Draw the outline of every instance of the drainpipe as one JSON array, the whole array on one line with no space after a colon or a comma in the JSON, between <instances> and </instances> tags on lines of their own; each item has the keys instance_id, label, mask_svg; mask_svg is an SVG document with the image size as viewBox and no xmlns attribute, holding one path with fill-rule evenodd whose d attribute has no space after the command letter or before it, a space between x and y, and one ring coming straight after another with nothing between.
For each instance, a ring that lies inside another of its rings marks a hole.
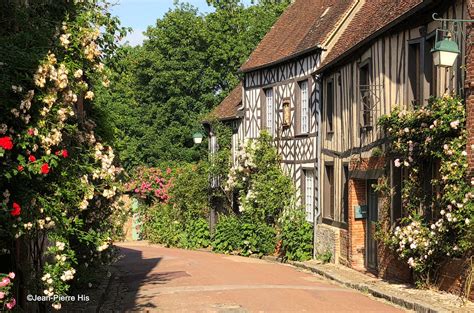
<instances>
[{"instance_id":1,"label":"drainpipe","mask_svg":"<svg viewBox=\"0 0 474 313\"><path fill-rule=\"evenodd\" d=\"M321 145L322 141L321 136L322 132L321 117L322 95L322 78L319 74L314 76L315 81L319 86L319 99L319 104L316 111L318 128L317 131L317 137L316 142L317 140L316 159L317 172L318 190L318 194L317 209L314 215L313 224L313 259L317 258L316 257L316 244L318 225L318 221L321 214L321 185L322 187L321 180Z\"/></svg>"}]
</instances>

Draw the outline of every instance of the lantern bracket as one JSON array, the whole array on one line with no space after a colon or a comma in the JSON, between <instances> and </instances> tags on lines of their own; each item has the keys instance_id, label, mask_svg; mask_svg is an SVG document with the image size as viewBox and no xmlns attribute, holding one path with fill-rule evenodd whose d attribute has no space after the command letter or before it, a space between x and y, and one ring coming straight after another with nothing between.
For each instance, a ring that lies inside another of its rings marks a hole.
<instances>
[{"instance_id":1,"label":"lantern bracket","mask_svg":"<svg viewBox=\"0 0 474 313\"><path fill-rule=\"evenodd\" d=\"M474 20L470 19L454 19L440 18L437 12L432 15L433 20L441 22L442 24L441 28L437 29L437 34L438 31L448 33L454 35L454 41L459 44L467 36L463 30L463 26L468 23L474 23ZM470 44L472 45L473 43L471 40Z\"/></svg>"}]
</instances>

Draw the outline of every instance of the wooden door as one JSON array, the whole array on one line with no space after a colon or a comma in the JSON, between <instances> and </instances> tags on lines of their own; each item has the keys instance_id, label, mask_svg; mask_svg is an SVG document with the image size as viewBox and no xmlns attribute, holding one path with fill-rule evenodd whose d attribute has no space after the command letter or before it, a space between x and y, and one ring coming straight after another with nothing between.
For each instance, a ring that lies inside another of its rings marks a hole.
<instances>
[{"instance_id":1,"label":"wooden door","mask_svg":"<svg viewBox=\"0 0 474 313\"><path fill-rule=\"evenodd\" d=\"M377 270L377 244L375 236L376 228L376 224L378 221L378 197L377 193L371 185L376 184L376 180L368 180L367 183L367 226L366 235L367 257L367 267L370 269Z\"/></svg>"}]
</instances>

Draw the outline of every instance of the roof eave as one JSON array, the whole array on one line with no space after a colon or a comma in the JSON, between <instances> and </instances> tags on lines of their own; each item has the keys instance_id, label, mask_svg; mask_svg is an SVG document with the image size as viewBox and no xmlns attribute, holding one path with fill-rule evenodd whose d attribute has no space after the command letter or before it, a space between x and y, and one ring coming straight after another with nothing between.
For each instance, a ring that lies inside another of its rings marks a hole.
<instances>
[{"instance_id":1,"label":"roof eave","mask_svg":"<svg viewBox=\"0 0 474 313\"><path fill-rule=\"evenodd\" d=\"M243 69L243 67L239 68L238 73L246 73L258 70L265 68L274 66L278 64L283 63L292 59L320 50L324 50L326 49L322 46L318 44L318 45L312 47L297 53L292 54L283 58L276 60L272 62L248 68Z\"/></svg>"}]
</instances>

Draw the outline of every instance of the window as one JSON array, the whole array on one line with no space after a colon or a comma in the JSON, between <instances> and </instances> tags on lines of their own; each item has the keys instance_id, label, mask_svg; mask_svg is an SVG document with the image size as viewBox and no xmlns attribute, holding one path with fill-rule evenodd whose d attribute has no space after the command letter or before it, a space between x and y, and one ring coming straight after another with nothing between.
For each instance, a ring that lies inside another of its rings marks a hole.
<instances>
[{"instance_id":1,"label":"window","mask_svg":"<svg viewBox=\"0 0 474 313\"><path fill-rule=\"evenodd\" d=\"M362 126L366 129L372 126L372 101L370 91L370 73L369 62L359 67L359 82L361 99L362 113Z\"/></svg>"},{"instance_id":2,"label":"window","mask_svg":"<svg viewBox=\"0 0 474 313\"><path fill-rule=\"evenodd\" d=\"M417 42L409 44L408 55L408 72L409 86L410 98L412 101L413 106L418 106L422 104L422 90L421 67L421 57L420 53L421 49L421 45L419 41Z\"/></svg>"},{"instance_id":3,"label":"window","mask_svg":"<svg viewBox=\"0 0 474 313\"><path fill-rule=\"evenodd\" d=\"M425 45L424 54L425 52L424 58L425 78L428 86L425 90L427 95L434 96L436 95L436 66L434 65L433 58L431 51L434 47L435 43L435 36L433 36L425 41Z\"/></svg>"},{"instance_id":4,"label":"window","mask_svg":"<svg viewBox=\"0 0 474 313\"><path fill-rule=\"evenodd\" d=\"M299 83L300 91L300 99L301 103L300 107L301 121L300 128L301 126L300 133L308 133L309 131L309 102L308 85L308 81L303 81Z\"/></svg>"},{"instance_id":5,"label":"window","mask_svg":"<svg viewBox=\"0 0 474 313\"><path fill-rule=\"evenodd\" d=\"M343 173L343 195L342 212L341 221L345 222L346 223L348 222L349 204L349 167L346 165L344 165L342 175Z\"/></svg>"},{"instance_id":6,"label":"window","mask_svg":"<svg viewBox=\"0 0 474 313\"><path fill-rule=\"evenodd\" d=\"M275 127L274 120L274 104L273 89L267 89L266 91L265 89L266 103L266 128L269 133L273 136Z\"/></svg>"},{"instance_id":7,"label":"window","mask_svg":"<svg viewBox=\"0 0 474 313\"><path fill-rule=\"evenodd\" d=\"M327 132L333 132L333 119L334 99L334 84L333 80L329 80L327 84L327 88L326 113L327 126L326 128Z\"/></svg>"},{"instance_id":8,"label":"window","mask_svg":"<svg viewBox=\"0 0 474 313\"><path fill-rule=\"evenodd\" d=\"M334 166L332 165L327 165L325 166L325 170L326 176L325 174L324 195L324 217L329 219L334 220L335 202L334 204L335 199L334 192L335 192L334 187Z\"/></svg>"},{"instance_id":9,"label":"window","mask_svg":"<svg viewBox=\"0 0 474 313\"><path fill-rule=\"evenodd\" d=\"M304 172L305 181L304 188L305 188L304 195L305 202L306 220L309 222L313 222L314 206L314 175L313 171L307 170L305 171Z\"/></svg>"}]
</instances>

